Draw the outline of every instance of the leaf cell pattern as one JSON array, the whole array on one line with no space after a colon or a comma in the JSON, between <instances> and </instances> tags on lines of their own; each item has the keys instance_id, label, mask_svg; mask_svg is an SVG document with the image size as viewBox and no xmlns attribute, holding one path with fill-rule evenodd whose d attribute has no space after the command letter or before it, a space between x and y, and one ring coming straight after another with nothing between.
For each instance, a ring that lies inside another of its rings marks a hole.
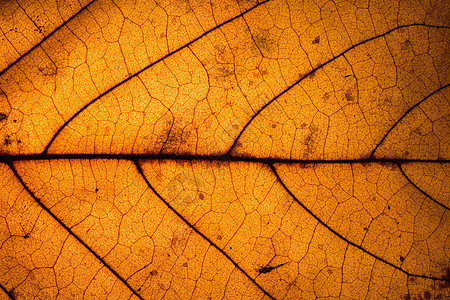
<instances>
[{"instance_id":1,"label":"leaf cell pattern","mask_svg":"<svg viewBox=\"0 0 450 300\"><path fill-rule=\"evenodd\" d=\"M0 10L0 297L7 299L53 298L152 299L450 299L450 109L449 1L352 1L242 0L214 1L192 0L146 0L38 1L5 1Z\"/></svg>"}]
</instances>

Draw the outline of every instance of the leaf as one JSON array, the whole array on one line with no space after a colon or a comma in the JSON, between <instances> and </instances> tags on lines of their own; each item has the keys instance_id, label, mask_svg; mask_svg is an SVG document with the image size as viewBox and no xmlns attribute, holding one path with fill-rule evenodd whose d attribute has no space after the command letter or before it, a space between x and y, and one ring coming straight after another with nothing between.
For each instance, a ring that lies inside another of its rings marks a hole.
<instances>
[{"instance_id":1,"label":"leaf","mask_svg":"<svg viewBox=\"0 0 450 300\"><path fill-rule=\"evenodd\" d=\"M309 299L322 298L363 299L444 299L450 297L449 131L449 6L447 2L389 1L322 2L304 1L122 1L96 0L89 2L6 2L2 5L0 83L0 292L3 298L221 299Z\"/></svg>"}]
</instances>

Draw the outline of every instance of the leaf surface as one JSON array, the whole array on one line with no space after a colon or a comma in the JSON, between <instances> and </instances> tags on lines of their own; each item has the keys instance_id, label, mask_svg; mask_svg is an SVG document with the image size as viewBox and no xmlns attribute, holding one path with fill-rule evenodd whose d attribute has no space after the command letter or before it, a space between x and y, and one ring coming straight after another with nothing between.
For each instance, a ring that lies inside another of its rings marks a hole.
<instances>
[{"instance_id":1,"label":"leaf surface","mask_svg":"<svg viewBox=\"0 0 450 300\"><path fill-rule=\"evenodd\" d=\"M3 9L0 75L0 284L2 296L15 299L46 298L175 299L444 299L450 296L450 283L449 78L449 4L444 0L424 4L417 1L324 2L316 1L125 1L97 0L87 3L9 1ZM49 8L39 13L38 5Z\"/></svg>"}]
</instances>

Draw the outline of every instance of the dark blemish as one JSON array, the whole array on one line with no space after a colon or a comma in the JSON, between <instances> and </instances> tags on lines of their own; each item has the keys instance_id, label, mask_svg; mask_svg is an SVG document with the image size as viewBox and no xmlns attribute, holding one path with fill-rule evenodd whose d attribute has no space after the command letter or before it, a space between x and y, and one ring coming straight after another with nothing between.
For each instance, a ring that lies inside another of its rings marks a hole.
<instances>
[{"instance_id":1,"label":"dark blemish","mask_svg":"<svg viewBox=\"0 0 450 300\"><path fill-rule=\"evenodd\" d=\"M316 72L315 71L311 73L308 77L308 78L312 79L316 76Z\"/></svg>"},{"instance_id":2,"label":"dark blemish","mask_svg":"<svg viewBox=\"0 0 450 300\"><path fill-rule=\"evenodd\" d=\"M270 51L272 50L272 46L276 43L273 40L267 37L267 34L265 34L258 33L255 38L255 42L258 48L264 50Z\"/></svg>"},{"instance_id":3,"label":"dark blemish","mask_svg":"<svg viewBox=\"0 0 450 300\"><path fill-rule=\"evenodd\" d=\"M415 277L411 276L409 276L408 279L409 282L413 283L417 281L417 279Z\"/></svg>"},{"instance_id":4,"label":"dark blemish","mask_svg":"<svg viewBox=\"0 0 450 300\"><path fill-rule=\"evenodd\" d=\"M57 74L57 67L53 67L55 66L51 67L43 67L45 68L38 67L39 71L45 76L52 76Z\"/></svg>"},{"instance_id":5,"label":"dark blemish","mask_svg":"<svg viewBox=\"0 0 450 300\"><path fill-rule=\"evenodd\" d=\"M7 115L6 115L2 113L0 113L0 121L1 121L7 118Z\"/></svg>"},{"instance_id":6,"label":"dark blemish","mask_svg":"<svg viewBox=\"0 0 450 300\"><path fill-rule=\"evenodd\" d=\"M20 140L18 140L17 143L19 144L23 141Z\"/></svg>"},{"instance_id":7,"label":"dark blemish","mask_svg":"<svg viewBox=\"0 0 450 300\"><path fill-rule=\"evenodd\" d=\"M221 240L222 238L221 234L220 236L219 234L217 237L218 240Z\"/></svg>"},{"instance_id":8,"label":"dark blemish","mask_svg":"<svg viewBox=\"0 0 450 300\"><path fill-rule=\"evenodd\" d=\"M431 297L431 293L429 291L425 291L424 294L425 299L430 299Z\"/></svg>"},{"instance_id":9,"label":"dark blemish","mask_svg":"<svg viewBox=\"0 0 450 300\"><path fill-rule=\"evenodd\" d=\"M97 188L96 187L95 192L98 192L100 190Z\"/></svg>"},{"instance_id":10,"label":"dark blemish","mask_svg":"<svg viewBox=\"0 0 450 300\"><path fill-rule=\"evenodd\" d=\"M423 128L421 127L419 127L423 125L421 123L420 125L420 126L415 129L414 128L413 132L418 134L422 136L427 135L423 132Z\"/></svg>"},{"instance_id":11,"label":"dark blemish","mask_svg":"<svg viewBox=\"0 0 450 300\"><path fill-rule=\"evenodd\" d=\"M203 200L204 198L204 197L203 193L199 193L199 199Z\"/></svg>"},{"instance_id":12,"label":"dark blemish","mask_svg":"<svg viewBox=\"0 0 450 300\"><path fill-rule=\"evenodd\" d=\"M367 227L363 227L363 230L366 231L369 229Z\"/></svg>"},{"instance_id":13,"label":"dark blemish","mask_svg":"<svg viewBox=\"0 0 450 300\"><path fill-rule=\"evenodd\" d=\"M298 163L297 166L302 169L307 169L312 168L316 165L315 164L309 163Z\"/></svg>"},{"instance_id":14,"label":"dark blemish","mask_svg":"<svg viewBox=\"0 0 450 300\"><path fill-rule=\"evenodd\" d=\"M401 50L405 50L410 51L414 53L413 44L409 39L406 39L401 48Z\"/></svg>"},{"instance_id":15,"label":"dark blemish","mask_svg":"<svg viewBox=\"0 0 450 300\"><path fill-rule=\"evenodd\" d=\"M355 99L352 94L351 91L352 90L348 90L345 94L345 97L348 102L354 102L355 100Z\"/></svg>"},{"instance_id":16,"label":"dark blemish","mask_svg":"<svg viewBox=\"0 0 450 300\"><path fill-rule=\"evenodd\" d=\"M442 279L445 281L439 285L439 289L450 288L450 268L447 267L446 272L446 274L442 275L441 278Z\"/></svg>"},{"instance_id":17,"label":"dark blemish","mask_svg":"<svg viewBox=\"0 0 450 300\"><path fill-rule=\"evenodd\" d=\"M156 270L154 270L149 273L151 274L149 275L154 276L158 274L158 271Z\"/></svg>"},{"instance_id":18,"label":"dark blemish","mask_svg":"<svg viewBox=\"0 0 450 300\"><path fill-rule=\"evenodd\" d=\"M333 270L332 269L329 269L327 270L328 274L331 274L329 275L333 274Z\"/></svg>"},{"instance_id":19,"label":"dark blemish","mask_svg":"<svg viewBox=\"0 0 450 300\"><path fill-rule=\"evenodd\" d=\"M409 154L408 150L407 152L406 150L404 153L405 156L408 156Z\"/></svg>"},{"instance_id":20,"label":"dark blemish","mask_svg":"<svg viewBox=\"0 0 450 300\"><path fill-rule=\"evenodd\" d=\"M182 264L182 267L188 267L188 264L186 262Z\"/></svg>"},{"instance_id":21,"label":"dark blemish","mask_svg":"<svg viewBox=\"0 0 450 300\"><path fill-rule=\"evenodd\" d=\"M227 77L234 74L234 71L224 66L217 68L217 76L216 78L220 77L225 78L223 77Z\"/></svg>"},{"instance_id":22,"label":"dark blemish","mask_svg":"<svg viewBox=\"0 0 450 300\"><path fill-rule=\"evenodd\" d=\"M272 124L272 128L276 128L276 124Z\"/></svg>"},{"instance_id":23,"label":"dark blemish","mask_svg":"<svg viewBox=\"0 0 450 300\"><path fill-rule=\"evenodd\" d=\"M346 75L343 77L347 78L353 75Z\"/></svg>"},{"instance_id":24,"label":"dark blemish","mask_svg":"<svg viewBox=\"0 0 450 300\"><path fill-rule=\"evenodd\" d=\"M312 134L308 134L304 139L304 142L308 147L310 143L312 138L311 135Z\"/></svg>"},{"instance_id":25,"label":"dark blemish","mask_svg":"<svg viewBox=\"0 0 450 300\"><path fill-rule=\"evenodd\" d=\"M306 150L304 154L304 158L307 159L309 154L312 154L314 149L313 149L316 143L316 140L317 134L316 134L319 130L317 126L311 125L309 128L310 133L305 136L304 140L304 144L305 144L307 149Z\"/></svg>"},{"instance_id":26,"label":"dark blemish","mask_svg":"<svg viewBox=\"0 0 450 300\"><path fill-rule=\"evenodd\" d=\"M316 44L320 43L320 36L319 36L315 37L315 38L312 42L312 44Z\"/></svg>"},{"instance_id":27,"label":"dark blemish","mask_svg":"<svg viewBox=\"0 0 450 300\"><path fill-rule=\"evenodd\" d=\"M301 126L301 128L304 128L308 125L306 123L302 123Z\"/></svg>"},{"instance_id":28,"label":"dark blemish","mask_svg":"<svg viewBox=\"0 0 450 300\"><path fill-rule=\"evenodd\" d=\"M140 288L139 286L138 291L141 291L141 287Z\"/></svg>"},{"instance_id":29,"label":"dark blemish","mask_svg":"<svg viewBox=\"0 0 450 300\"><path fill-rule=\"evenodd\" d=\"M400 256L400 261L404 262L403 261L406 259L402 256Z\"/></svg>"},{"instance_id":30,"label":"dark blemish","mask_svg":"<svg viewBox=\"0 0 450 300\"><path fill-rule=\"evenodd\" d=\"M390 206L389 205L387 206L388 210L390 210Z\"/></svg>"},{"instance_id":31,"label":"dark blemish","mask_svg":"<svg viewBox=\"0 0 450 300\"><path fill-rule=\"evenodd\" d=\"M268 74L269 72L268 73L267 69L260 69L260 72L262 76L264 76Z\"/></svg>"},{"instance_id":32,"label":"dark blemish","mask_svg":"<svg viewBox=\"0 0 450 300\"><path fill-rule=\"evenodd\" d=\"M229 248L230 249L232 249L231 245Z\"/></svg>"},{"instance_id":33,"label":"dark blemish","mask_svg":"<svg viewBox=\"0 0 450 300\"><path fill-rule=\"evenodd\" d=\"M225 45L219 45L214 47L216 51L218 56L221 57L223 57L221 56L225 53L226 47Z\"/></svg>"},{"instance_id":34,"label":"dark blemish","mask_svg":"<svg viewBox=\"0 0 450 300\"><path fill-rule=\"evenodd\" d=\"M24 234L23 238L25 239L29 238L29 234L27 233L25 234Z\"/></svg>"},{"instance_id":35,"label":"dark blemish","mask_svg":"<svg viewBox=\"0 0 450 300\"><path fill-rule=\"evenodd\" d=\"M6 145L10 145L12 143L10 139L8 138L10 137L8 137L4 139L4 144Z\"/></svg>"},{"instance_id":36,"label":"dark blemish","mask_svg":"<svg viewBox=\"0 0 450 300\"><path fill-rule=\"evenodd\" d=\"M273 267L268 267L270 266L263 267L259 269L258 270L258 271L260 274L265 273L267 273L273 270L286 264L287 263L283 263Z\"/></svg>"}]
</instances>

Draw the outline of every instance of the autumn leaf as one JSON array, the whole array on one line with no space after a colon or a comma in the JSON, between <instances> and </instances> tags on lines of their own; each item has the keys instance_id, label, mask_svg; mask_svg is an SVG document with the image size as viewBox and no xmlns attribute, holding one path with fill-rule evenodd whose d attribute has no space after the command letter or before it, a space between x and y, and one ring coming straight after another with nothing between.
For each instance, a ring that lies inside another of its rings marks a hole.
<instances>
[{"instance_id":1,"label":"autumn leaf","mask_svg":"<svg viewBox=\"0 0 450 300\"><path fill-rule=\"evenodd\" d=\"M343 1L339 2L282 0L192 1L101 0L85 1L2 1L0 7L0 298L23 299L38 298L179 299L450 299L450 104L450 47L449 36L450 7L448 1Z\"/></svg>"}]
</instances>

